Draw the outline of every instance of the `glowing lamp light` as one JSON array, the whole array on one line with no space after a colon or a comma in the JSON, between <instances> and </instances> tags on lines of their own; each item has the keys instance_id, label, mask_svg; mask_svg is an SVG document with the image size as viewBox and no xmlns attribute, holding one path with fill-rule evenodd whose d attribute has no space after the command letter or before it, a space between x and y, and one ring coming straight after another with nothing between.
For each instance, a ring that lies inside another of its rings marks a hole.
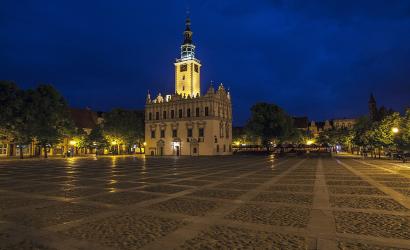
<instances>
[{"instance_id":1,"label":"glowing lamp light","mask_svg":"<svg viewBox=\"0 0 410 250\"><path fill-rule=\"evenodd\" d=\"M393 133L395 134L399 132L399 129L397 127L393 127L392 130Z\"/></svg>"},{"instance_id":2,"label":"glowing lamp light","mask_svg":"<svg viewBox=\"0 0 410 250\"><path fill-rule=\"evenodd\" d=\"M72 146L76 145L78 143L76 141L72 140L68 142L70 143L69 144Z\"/></svg>"},{"instance_id":3,"label":"glowing lamp light","mask_svg":"<svg viewBox=\"0 0 410 250\"><path fill-rule=\"evenodd\" d=\"M306 144L309 145L315 144L313 143L316 141L313 140L307 140Z\"/></svg>"},{"instance_id":4,"label":"glowing lamp light","mask_svg":"<svg viewBox=\"0 0 410 250\"><path fill-rule=\"evenodd\" d=\"M238 141L234 143L236 144L234 145L239 146L240 144L240 142Z\"/></svg>"},{"instance_id":5,"label":"glowing lamp light","mask_svg":"<svg viewBox=\"0 0 410 250\"><path fill-rule=\"evenodd\" d=\"M112 141L111 144L112 145L116 145L118 143L116 141Z\"/></svg>"},{"instance_id":6,"label":"glowing lamp light","mask_svg":"<svg viewBox=\"0 0 410 250\"><path fill-rule=\"evenodd\" d=\"M143 146L146 146L148 144L145 142L144 141Z\"/></svg>"}]
</instances>

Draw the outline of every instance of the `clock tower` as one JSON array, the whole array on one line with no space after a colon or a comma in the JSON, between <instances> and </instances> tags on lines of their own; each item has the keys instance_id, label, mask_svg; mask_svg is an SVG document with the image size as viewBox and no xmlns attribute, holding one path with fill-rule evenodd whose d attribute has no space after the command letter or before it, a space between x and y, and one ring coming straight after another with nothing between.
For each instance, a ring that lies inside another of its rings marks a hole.
<instances>
[{"instance_id":1,"label":"clock tower","mask_svg":"<svg viewBox=\"0 0 410 250\"><path fill-rule=\"evenodd\" d=\"M184 41L181 47L181 57L174 62L175 68L175 93L184 96L189 97L195 97L200 96L200 71L201 65L199 60L195 58L195 46L192 42L191 22L188 16L186 20L186 25L184 33Z\"/></svg>"}]
</instances>

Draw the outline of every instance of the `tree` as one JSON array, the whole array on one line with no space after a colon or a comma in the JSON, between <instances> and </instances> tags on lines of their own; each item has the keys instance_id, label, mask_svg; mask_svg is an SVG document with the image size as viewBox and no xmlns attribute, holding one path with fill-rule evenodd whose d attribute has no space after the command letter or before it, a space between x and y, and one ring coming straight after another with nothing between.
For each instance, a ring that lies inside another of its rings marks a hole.
<instances>
[{"instance_id":1,"label":"tree","mask_svg":"<svg viewBox=\"0 0 410 250\"><path fill-rule=\"evenodd\" d=\"M33 134L35 137L39 146L44 149L44 157L47 158L47 147L50 147L59 142L60 142L64 135L68 134L70 130L72 131L74 126L69 114L67 104L63 97L50 85L40 85L32 92L30 105L35 119L32 125L33 130Z\"/></svg>"},{"instance_id":2,"label":"tree","mask_svg":"<svg viewBox=\"0 0 410 250\"><path fill-rule=\"evenodd\" d=\"M90 133L90 134L85 137L85 142L86 146L90 148L94 148L96 152L97 155L99 151L104 149L105 148L109 145L108 141L106 139L103 134L103 131L100 126L97 126L97 127L93 129Z\"/></svg>"},{"instance_id":3,"label":"tree","mask_svg":"<svg viewBox=\"0 0 410 250\"><path fill-rule=\"evenodd\" d=\"M368 131L370 130L372 124L370 118L366 116L361 116L357 121L353 128L352 139L352 143L360 148L366 148L369 144L369 143L371 136Z\"/></svg>"},{"instance_id":4,"label":"tree","mask_svg":"<svg viewBox=\"0 0 410 250\"><path fill-rule=\"evenodd\" d=\"M10 139L14 128L15 118L18 112L20 105L20 100L19 96L21 91L14 82L8 81L0 81L0 134L4 137Z\"/></svg>"},{"instance_id":5,"label":"tree","mask_svg":"<svg viewBox=\"0 0 410 250\"><path fill-rule=\"evenodd\" d=\"M248 122L246 126L248 131L255 136L260 138L263 145L269 150L270 144L274 141L282 142L292 136L294 132L293 121L291 117L285 113L286 112L276 105L272 104L264 103L258 103L253 105L251 109L251 117Z\"/></svg>"},{"instance_id":6,"label":"tree","mask_svg":"<svg viewBox=\"0 0 410 250\"><path fill-rule=\"evenodd\" d=\"M121 143L124 144L128 147L128 151L130 151L131 146L135 144L141 147L144 141L144 117L143 112L128 110L118 109L114 109L110 112L104 114L104 134L119 147Z\"/></svg>"},{"instance_id":7,"label":"tree","mask_svg":"<svg viewBox=\"0 0 410 250\"><path fill-rule=\"evenodd\" d=\"M32 113L30 107L27 107L29 102L32 91L30 90L25 91L18 88L17 85L12 82L2 81L4 82L0 82L0 105L3 107L0 112L0 129L4 137L18 146L20 154L20 158L23 158L23 147L32 142L33 136L32 124L35 118Z\"/></svg>"},{"instance_id":8,"label":"tree","mask_svg":"<svg viewBox=\"0 0 410 250\"><path fill-rule=\"evenodd\" d=\"M352 139L352 133L349 129L345 128L336 128L332 129L326 130L320 133L319 136L318 140L321 144L336 145L340 145L348 149L351 145Z\"/></svg>"},{"instance_id":9,"label":"tree","mask_svg":"<svg viewBox=\"0 0 410 250\"><path fill-rule=\"evenodd\" d=\"M397 145L400 150L410 150L410 108L408 109L407 109L404 116L401 121L400 125L398 126L399 130L396 140Z\"/></svg>"},{"instance_id":10,"label":"tree","mask_svg":"<svg viewBox=\"0 0 410 250\"><path fill-rule=\"evenodd\" d=\"M396 135L392 131L393 128L398 128L401 123L401 118L399 113L395 112L394 113L388 114L379 122L374 123L371 130L370 135L371 133L371 138L370 142L374 147L378 149L379 153L379 159L380 157L381 148L395 146Z\"/></svg>"}]
</instances>

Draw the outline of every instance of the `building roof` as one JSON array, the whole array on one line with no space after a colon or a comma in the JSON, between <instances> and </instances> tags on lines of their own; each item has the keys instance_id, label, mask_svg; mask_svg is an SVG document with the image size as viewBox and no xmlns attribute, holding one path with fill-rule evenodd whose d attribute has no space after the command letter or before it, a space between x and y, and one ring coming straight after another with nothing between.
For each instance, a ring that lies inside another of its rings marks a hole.
<instances>
[{"instance_id":1,"label":"building roof","mask_svg":"<svg viewBox=\"0 0 410 250\"><path fill-rule=\"evenodd\" d=\"M308 117L293 117L294 126L297 128L308 128Z\"/></svg>"},{"instance_id":2,"label":"building roof","mask_svg":"<svg viewBox=\"0 0 410 250\"><path fill-rule=\"evenodd\" d=\"M70 108L70 113L75 125L77 128L86 129L92 129L96 127L98 123L97 121L98 117L97 113L90 110L91 109L85 108L87 109L82 109Z\"/></svg>"}]
</instances>

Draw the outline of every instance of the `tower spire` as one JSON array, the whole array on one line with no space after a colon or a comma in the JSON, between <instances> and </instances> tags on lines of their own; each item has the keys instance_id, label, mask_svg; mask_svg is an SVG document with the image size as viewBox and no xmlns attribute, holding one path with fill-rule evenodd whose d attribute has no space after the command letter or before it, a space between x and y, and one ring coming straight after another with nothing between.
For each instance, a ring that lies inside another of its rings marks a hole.
<instances>
[{"instance_id":1,"label":"tower spire","mask_svg":"<svg viewBox=\"0 0 410 250\"><path fill-rule=\"evenodd\" d=\"M190 44L192 44L192 36L193 32L191 30L191 22L189 14L189 10L187 10L187 15L185 23L184 38L184 40L183 45Z\"/></svg>"}]
</instances>

